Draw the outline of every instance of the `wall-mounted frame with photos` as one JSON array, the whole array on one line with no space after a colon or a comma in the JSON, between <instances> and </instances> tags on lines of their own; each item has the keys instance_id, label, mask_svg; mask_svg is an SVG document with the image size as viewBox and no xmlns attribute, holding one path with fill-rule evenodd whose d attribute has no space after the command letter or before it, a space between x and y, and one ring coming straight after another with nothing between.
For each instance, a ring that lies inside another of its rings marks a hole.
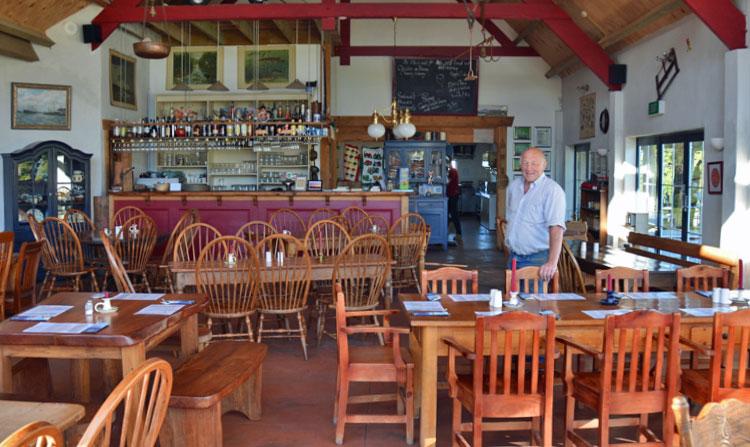
<instances>
[{"instance_id":1,"label":"wall-mounted frame with photos","mask_svg":"<svg viewBox=\"0 0 750 447\"><path fill-rule=\"evenodd\" d=\"M530 146L531 148L531 143L529 142L515 142L514 145L514 156L516 156L520 157L526 149L527 150Z\"/></svg>"},{"instance_id":2,"label":"wall-mounted frame with photos","mask_svg":"<svg viewBox=\"0 0 750 447\"><path fill-rule=\"evenodd\" d=\"M514 128L514 134L513 139L516 141L531 141L531 127L527 126L518 126Z\"/></svg>"},{"instance_id":3,"label":"wall-mounted frame with photos","mask_svg":"<svg viewBox=\"0 0 750 447\"><path fill-rule=\"evenodd\" d=\"M183 82L192 88L198 90L206 89L215 82L219 81L223 82L223 48L212 46L190 46L192 47L173 48L167 60L167 80L166 85L167 89L172 89L176 84Z\"/></svg>"}]
</instances>

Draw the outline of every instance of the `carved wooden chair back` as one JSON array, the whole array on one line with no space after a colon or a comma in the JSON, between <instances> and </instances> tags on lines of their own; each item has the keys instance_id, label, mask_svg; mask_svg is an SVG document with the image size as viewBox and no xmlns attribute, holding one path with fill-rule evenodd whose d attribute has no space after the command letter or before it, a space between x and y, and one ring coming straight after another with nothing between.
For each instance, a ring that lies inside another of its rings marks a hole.
<instances>
[{"instance_id":1,"label":"carved wooden chair back","mask_svg":"<svg viewBox=\"0 0 750 447\"><path fill-rule=\"evenodd\" d=\"M331 220L320 220L309 227L305 237L305 246L310 256L314 259L322 257L333 257L338 256L351 241L348 231L344 226Z\"/></svg>"},{"instance_id":2,"label":"carved wooden chair back","mask_svg":"<svg viewBox=\"0 0 750 447\"><path fill-rule=\"evenodd\" d=\"M221 233L214 227L208 224L199 222L186 226L178 236L175 241L172 258L172 262L193 262L197 261L202 249L211 241L221 236Z\"/></svg>"},{"instance_id":3,"label":"carved wooden chair back","mask_svg":"<svg viewBox=\"0 0 750 447\"><path fill-rule=\"evenodd\" d=\"M235 235L249 242L254 246L255 246L263 239L270 235L277 233L274 227L267 223L262 221L250 221L241 226L238 230Z\"/></svg>"},{"instance_id":4,"label":"carved wooden chair back","mask_svg":"<svg viewBox=\"0 0 750 447\"><path fill-rule=\"evenodd\" d=\"M416 213L408 213L403 215L391 226L388 236L392 258L394 262L392 283L394 288L415 287L419 289L420 283L418 276L419 265L425 251L427 240L427 226L421 216Z\"/></svg>"},{"instance_id":5,"label":"carved wooden chair back","mask_svg":"<svg viewBox=\"0 0 750 447\"><path fill-rule=\"evenodd\" d=\"M435 270L426 270L421 273L421 289L423 294L431 293L444 294L478 294L478 270L465 270L454 267L443 267Z\"/></svg>"},{"instance_id":6,"label":"carved wooden chair back","mask_svg":"<svg viewBox=\"0 0 750 447\"><path fill-rule=\"evenodd\" d=\"M8 280L11 268L13 252L14 232L0 232L0 320L4 319L5 294L7 289Z\"/></svg>"},{"instance_id":7,"label":"carved wooden chair back","mask_svg":"<svg viewBox=\"0 0 750 447\"><path fill-rule=\"evenodd\" d=\"M393 223L389 230L389 235L403 235L417 232L418 233L426 234L426 224L423 217L417 213L410 212L402 215Z\"/></svg>"},{"instance_id":8,"label":"carved wooden chair back","mask_svg":"<svg viewBox=\"0 0 750 447\"><path fill-rule=\"evenodd\" d=\"M349 230L351 236L354 237L360 236L366 234L377 234L387 238L390 225L384 217L376 215L371 215L361 219L352 226Z\"/></svg>"},{"instance_id":9,"label":"carved wooden chair back","mask_svg":"<svg viewBox=\"0 0 750 447\"><path fill-rule=\"evenodd\" d=\"M21 245L16 263L15 275L12 280L14 285L13 290L13 312L18 313L22 311L24 307L24 301L28 300L30 304L36 303L37 291L36 287L38 270L44 247L45 241L37 242L25 242Z\"/></svg>"},{"instance_id":10,"label":"carved wooden chair back","mask_svg":"<svg viewBox=\"0 0 750 447\"><path fill-rule=\"evenodd\" d=\"M151 447L155 445L167 412L173 383L172 367L165 360L153 358L146 361L137 368L126 375L110 394L93 417L82 437L78 445L84 447L119 445L120 446L136 446ZM115 426L114 421L119 416L121 421L119 439L113 439Z\"/></svg>"},{"instance_id":11,"label":"carved wooden chair back","mask_svg":"<svg viewBox=\"0 0 750 447\"><path fill-rule=\"evenodd\" d=\"M347 229L351 229L358 222L369 215L363 208L356 206L351 206L344 209L340 213L346 223Z\"/></svg>"},{"instance_id":12,"label":"carved wooden chair back","mask_svg":"<svg viewBox=\"0 0 750 447\"><path fill-rule=\"evenodd\" d=\"M297 255L295 248L295 256L290 256L289 247L301 247L303 242L293 236L282 234L273 234L260 241L256 248L258 258L265 260L260 262L259 295L259 308L265 311L274 311L280 313L288 313L302 311L306 305L311 279L311 260L306 250ZM266 253L270 253L272 261L270 265L265 262Z\"/></svg>"},{"instance_id":13,"label":"carved wooden chair back","mask_svg":"<svg viewBox=\"0 0 750 447\"><path fill-rule=\"evenodd\" d=\"M17 430L4 440L0 441L0 447L64 447L64 437L62 432L56 426L45 421L36 421L28 424Z\"/></svg>"},{"instance_id":14,"label":"carved wooden chair back","mask_svg":"<svg viewBox=\"0 0 750 447\"><path fill-rule=\"evenodd\" d=\"M709 291L717 287L729 287L729 272L726 268L715 267L704 265L697 265L679 269L676 272L677 283L676 288L677 293L692 291Z\"/></svg>"},{"instance_id":15,"label":"carved wooden chair back","mask_svg":"<svg viewBox=\"0 0 750 447\"><path fill-rule=\"evenodd\" d=\"M41 222L37 221L32 214L27 214L27 220L35 240L35 241L39 242L40 241L44 242L42 254L42 259L43 265L45 270L50 271L54 261L50 252L50 247L45 238L44 233Z\"/></svg>"},{"instance_id":16,"label":"carved wooden chair back","mask_svg":"<svg viewBox=\"0 0 750 447\"><path fill-rule=\"evenodd\" d=\"M560 289L562 292L577 293L586 293L586 288L583 274L577 261L574 254L565 240L563 240L561 254L558 262L558 266Z\"/></svg>"},{"instance_id":17,"label":"carved wooden chair back","mask_svg":"<svg viewBox=\"0 0 750 447\"><path fill-rule=\"evenodd\" d=\"M340 284L346 300L346 309L351 311L373 309L379 304L379 299L383 292L391 264L389 248L387 240L381 236L373 234L366 234L353 239L335 260L332 282Z\"/></svg>"},{"instance_id":18,"label":"carved wooden chair back","mask_svg":"<svg viewBox=\"0 0 750 447\"><path fill-rule=\"evenodd\" d=\"M80 241L72 227L71 227L61 219L54 217L47 217L41 224L43 233L43 237L47 242L48 250L52 263L50 266L45 265L45 267L57 272L66 273L81 272L83 269L83 256Z\"/></svg>"},{"instance_id":19,"label":"carved wooden chair back","mask_svg":"<svg viewBox=\"0 0 750 447\"><path fill-rule=\"evenodd\" d=\"M559 293L559 272L556 272L551 281L543 281L539 275L540 267L531 266L521 268L516 270L516 279L517 285L516 290L521 293ZM506 289L510 292L512 284L512 273L511 269L506 269L505 274L505 279Z\"/></svg>"},{"instance_id":20,"label":"carved wooden chair back","mask_svg":"<svg viewBox=\"0 0 750 447\"><path fill-rule=\"evenodd\" d=\"M116 235L116 249L126 267L127 273L141 273L145 272L148 262L153 252L158 235L158 230L156 224L152 218L145 214L141 214L124 221L120 234Z\"/></svg>"},{"instance_id":21,"label":"carved wooden chair back","mask_svg":"<svg viewBox=\"0 0 750 447\"><path fill-rule=\"evenodd\" d=\"M118 292L129 293L135 293L134 287L128 275L120 257L109 237L108 238L102 229L100 235L104 248L110 268L110 271L115 281L115 284Z\"/></svg>"},{"instance_id":22,"label":"carved wooden chair back","mask_svg":"<svg viewBox=\"0 0 750 447\"><path fill-rule=\"evenodd\" d=\"M315 223L321 220L330 220L340 215L336 210L329 208L318 208L312 212L308 218L307 225L308 228L312 226Z\"/></svg>"},{"instance_id":23,"label":"carved wooden chair back","mask_svg":"<svg viewBox=\"0 0 750 447\"><path fill-rule=\"evenodd\" d=\"M81 210L70 208L64 213L64 221L70 225L79 237L83 235L89 235L96 229L93 222L85 212Z\"/></svg>"},{"instance_id":24,"label":"carved wooden chair back","mask_svg":"<svg viewBox=\"0 0 750 447\"><path fill-rule=\"evenodd\" d=\"M564 224L566 225L566 229L563 236L565 240L573 240L588 241L588 225L586 221L568 221Z\"/></svg>"},{"instance_id":25,"label":"carved wooden chair back","mask_svg":"<svg viewBox=\"0 0 750 447\"><path fill-rule=\"evenodd\" d=\"M680 437L680 447L728 446L746 445L750 436L750 426L747 422L747 416L750 412L750 403L734 399L726 399L719 402L710 402L703 407L697 417L691 421L689 403L683 395L673 398L672 408L676 419L676 423Z\"/></svg>"},{"instance_id":26,"label":"carved wooden chair back","mask_svg":"<svg viewBox=\"0 0 750 447\"><path fill-rule=\"evenodd\" d=\"M648 270L637 270L626 267L616 267L608 269L602 270L597 269L595 272L595 290L597 294L607 290L607 284L610 278L615 292L620 292L624 293L633 292L646 292L650 291L649 282L649 274Z\"/></svg>"},{"instance_id":27,"label":"carved wooden chair back","mask_svg":"<svg viewBox=\"0 0 750 447\"><path fill-rule=\"evenodd\" d=\"M160 266L167 266L172 260L176 240L180 233L189 225L200 222L200 216L198 210L194 209L189 209L184 212L176 224L171 233L166 245L160 262Z\"/></svg>"},{"instance_id":28,"label":"carved wooden chair back","mask_svg":"<svg viewBox=\"0 0 750 447\"><path fill-rule=\"evenodd\" d=\"M302 240L304 239L306 231L306 226L304 221L296 211L284 208L278 210L270 215L269 222L275 229L277 233L283 233L286 231L295 238Z\"/></svg>"},{"instance_id":29,"label":"carved wooden chair back","mask_svg":"<svg viewBox=\"0 0 750 447\"><path fill-rule=\"evenodd\" d=\"M112 221L110 225L110 230L112 234L115 234L116 227L122 226L126 220L130 219L130 218L140 214L145 214L143 210L137 207L133 206L124 206L116 211L113 216Z\"/></svg>"}]
</instances>

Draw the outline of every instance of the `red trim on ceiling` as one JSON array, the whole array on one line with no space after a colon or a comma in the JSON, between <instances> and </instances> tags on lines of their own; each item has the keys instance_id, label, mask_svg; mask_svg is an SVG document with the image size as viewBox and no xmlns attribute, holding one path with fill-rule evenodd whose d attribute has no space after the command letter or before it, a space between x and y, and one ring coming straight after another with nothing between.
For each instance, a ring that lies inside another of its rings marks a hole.
<instances>
[{"instance_id":1,"label":"red trim on ceiling","mask_svg":"<svg viewBox=\"0 0 750 447\"><path fill-rule=\"evenodd\" d=\"M745 15L729 0L684 0L684 2L714 33L730 50L746 48L746 43L745 36L747 29L747 23Z\"/></svg>"}]
</instances>

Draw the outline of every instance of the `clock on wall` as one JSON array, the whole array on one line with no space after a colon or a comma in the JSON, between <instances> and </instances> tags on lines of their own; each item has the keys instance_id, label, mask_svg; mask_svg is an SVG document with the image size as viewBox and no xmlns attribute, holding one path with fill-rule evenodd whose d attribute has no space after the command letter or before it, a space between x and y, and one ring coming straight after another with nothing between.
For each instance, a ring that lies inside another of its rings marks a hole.
<instances>
[{"instance_id":1,"label":"clock on wall","mask_svg":"<svg viewBox=\"0 0 750 447\"><path fill-rule=\"evenodd\" d=\"M610 120L609 117L609 113L607 109L606 108L600 113L599 120L599 127L602 133L605 134L608 132Z\"/></svg>"}]
</instances>

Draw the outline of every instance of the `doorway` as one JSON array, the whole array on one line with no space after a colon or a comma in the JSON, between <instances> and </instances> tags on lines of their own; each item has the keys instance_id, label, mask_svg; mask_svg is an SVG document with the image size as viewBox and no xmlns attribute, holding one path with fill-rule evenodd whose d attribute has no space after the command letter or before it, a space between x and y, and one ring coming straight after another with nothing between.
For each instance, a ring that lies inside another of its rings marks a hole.
<instances>
[{"instance_id":1,"label":"doorway","mask_svg":"<svg viewBox=\"0 0 750 447\"><path fill-rule=\"evenodd\" d=\"M590 144L588 143L574 145L574 164L573 168L574 188L574 196L573 211L577 220L580 218L581 183L588 181L591 175L589 158L590 154Z\"/></svg>"}]
</instances>

